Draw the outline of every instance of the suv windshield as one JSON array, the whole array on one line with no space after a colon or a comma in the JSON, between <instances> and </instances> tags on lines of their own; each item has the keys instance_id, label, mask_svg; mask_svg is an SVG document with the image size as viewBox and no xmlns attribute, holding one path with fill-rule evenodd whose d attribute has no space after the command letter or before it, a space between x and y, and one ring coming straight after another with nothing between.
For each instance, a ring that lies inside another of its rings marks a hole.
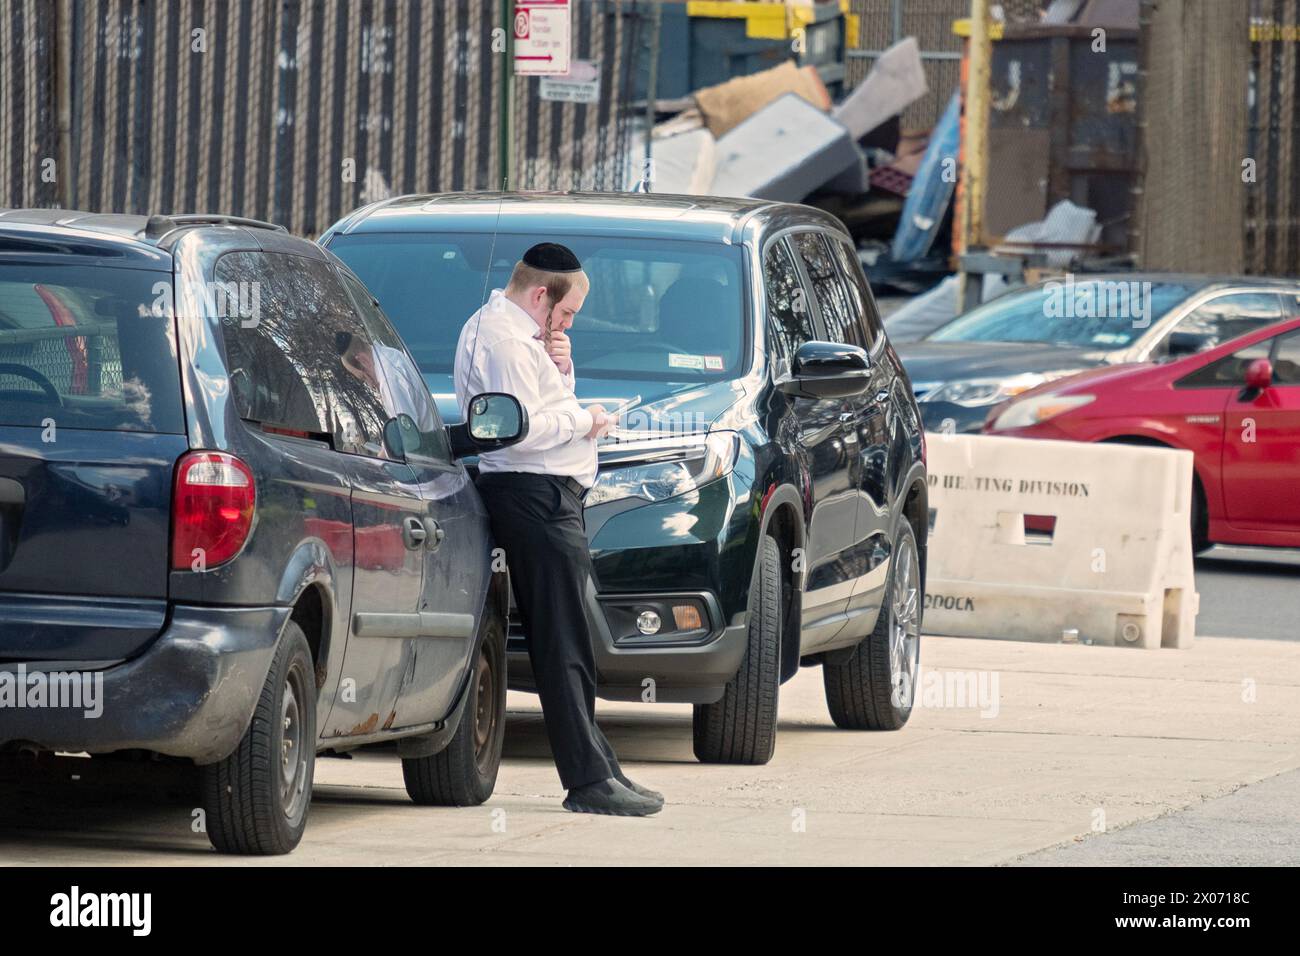
<instances>
[{"instance_id":1,"label":"suv windshield","mask_svg":"<svg viewBox=\"0 0 1300 956\"><path fill-rule=\"evenodd\" d=\"M740 250L736 247L688 241L571 236L556 237L580 257L592 287L570 333L582 378L705 381L734 377L741 369L745 338L742 311L745 303ZM539 236L499 234L493 251L491 234L404 233L339 236L329 246L363 281L377 298L424 373L451 373L458 336L469 317L481 306L485 289L504 288L514 264Z\"/></svg>"},{"instance_id":2,"label":"suv windshield","mask_svg":"<svg viewBox=\"0 0 1300 956\"><path fill-rule=\"evenodd\" d=\"M931 341L964 342L1031 342L1109 350L1128 347L1163 316L1197 291L1192 285L1134 280L1075 280L1071 282L1054 282L1026 290L1008 293L961 316L926 337Z\"/></svg>"},{"instance_id":3,"label":"suv windshield","mask_svg":"<svg viewBox=\"0 0 1300 956\"><path fill-rule=\"evenodd\" d=\"M99 265L0 262L0 424L27 426L55 425L79 429L183 433L183 419L169 274Z\"/></svg>"}]
</instances>

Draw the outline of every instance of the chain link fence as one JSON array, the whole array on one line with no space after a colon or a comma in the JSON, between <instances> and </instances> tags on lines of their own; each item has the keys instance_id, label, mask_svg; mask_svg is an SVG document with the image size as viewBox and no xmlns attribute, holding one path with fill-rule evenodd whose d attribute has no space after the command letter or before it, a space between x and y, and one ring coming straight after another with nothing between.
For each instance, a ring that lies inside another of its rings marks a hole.
<instances>
[{"instance_id":1,"label":"chain link fence","mask_svg":"<svg viewBox=\"0 0 1300 956\"><path fill-rule=\"evenodd\" d=\"M851 11L859 17L860 29L859 47L848 54L847 86L856 86L869 72L879 53L905 37L914 36L920 48L929 87L928 93L905 110L902 117L903 128L925 130L935 124L960 81L963 40L953 32L953 22L970 16L970 0L851 0ZM1047 0L1002 0L999 4L1006 22L1036 21L1048 4Z\"/></svg>"},{"instance_id":2,"label":"chain link fence","mask_svg":"<svg viewBox=\"0 0 1300 956\"><path fill-rule=\"evenodd\" d=\"M71 153L76 171L66 205L81 209L131 212L218 211L281 222L297 233L315 234L357 204L406 191L486 187L494 178L498 144L494 129L503 56L489 56L496 0L403 3L396 0L179 0L147 4L134 0L82 0L65 8L71 14Z\"/></svg>"},{"instance_id":3,"label":"chain link fence","mask_svg":"<svg viewBox=\"0 0 1300 956\"><path fill-rule=\"evenodd\" d=\"M637 71L644 68L652 52L650 32L654 27L650 2L616 2L612 0L576 0L574 13L573 58L593 63L598 71L600 96L596 103L561 102L542 99L542 78L516 77L514 95L516 178L521 189L623 191L632 187L631 169L640 165L640 157L633 154L642 138L632 134L641 125L641 116L634 113Z\"/></svg>"},{"instance_id":4,"label":"chain link fence","mask_svg":"<svg viewBox=\"0 0 1300 956\"><path fill-rule=\"evenodd\" d=\"M54 4L49 0L6 0L0 8L0 206L53 206L56 202L59 170L54 17Z\"/></svg>"},{"instance_id":5,"label":"chain link fence","mask_svg":"<svg viewBox=\"0 0 1300 956\"><path fill-rule=\"evenodd\" d=\"M116 333L69 336L64 328L26 330L27 341L6 341L3 347L4 364L37 372L61 395L76 393L98 395L102 393L120 393L123 382L121 355ZM0 371L0 390L30 390L33 384L30 377L8 370Z\"/></svg>"},{"instance_id":6,"label":"chain link fence","mask_svg":"<svg viewBox=\"0 0 1300 956\"><path fill-rule=\"evenodd\" d=\"M509 4L489 0L6 0L0 7L0 204L130 213L217 212L275 221L302 235L314 235L358 205L397 194L500 188L504 179L503 142L514 142L515 188L626 189L632 82L644 49L645 4L629 0L574 0L574 56L600 62L602 96L592 105L542 101L537 78L515 80L511 138L502 131Z\"/></svg>"}]
</instances>

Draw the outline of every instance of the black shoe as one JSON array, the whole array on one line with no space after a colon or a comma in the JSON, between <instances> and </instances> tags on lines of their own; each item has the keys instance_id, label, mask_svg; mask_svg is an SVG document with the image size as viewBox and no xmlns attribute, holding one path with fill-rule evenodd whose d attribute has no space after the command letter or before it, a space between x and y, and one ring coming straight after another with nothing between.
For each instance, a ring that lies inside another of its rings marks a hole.
<instances>
[{"instance_id":1,"label":"black shoe","mask_svg":"<svg viewBox=\"0 0 1300 956\"><path fill-rule=\"evenodd\" d=\"M663 801L650 799L631 790L613 778L571 789L563 803L564 808L572 812L625 816L648 816L662 809Z\"/></svg>"},{"instance_id":2,"label":"black shoe","mask_svg":"<svg viewBox=\"0 0 1300 956\"><path fill-rule=\"evenodd\" d=\"M658 792L642 786L633 781L625 775L620 773L616 778L623 786L631 790L638 795L657 801L662 804L664 800L663 795Z\"/></svg>"}]
</instances>

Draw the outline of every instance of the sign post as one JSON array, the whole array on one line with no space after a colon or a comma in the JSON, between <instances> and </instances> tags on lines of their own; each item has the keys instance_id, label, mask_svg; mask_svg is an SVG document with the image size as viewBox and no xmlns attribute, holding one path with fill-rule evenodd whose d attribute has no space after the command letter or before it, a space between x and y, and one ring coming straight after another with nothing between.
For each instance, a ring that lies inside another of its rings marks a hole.
<instances>
[{"instance_id":1,"label":"sign post","mask_svg":"<svg viewBox=\"0 0 1300 956\"><path fill-rule=\"evenodd\" d=\"M500 189L504 191L514 185L511 166L514 146L513 121L513 63L510 69L506 69L503 65L500 87L498 144ZM499 24L503 31L506 45L505 50L506 56L512 58L511 34L512 30L512 8L510 0L499 0Z\"/></svg>"}]
</instances>

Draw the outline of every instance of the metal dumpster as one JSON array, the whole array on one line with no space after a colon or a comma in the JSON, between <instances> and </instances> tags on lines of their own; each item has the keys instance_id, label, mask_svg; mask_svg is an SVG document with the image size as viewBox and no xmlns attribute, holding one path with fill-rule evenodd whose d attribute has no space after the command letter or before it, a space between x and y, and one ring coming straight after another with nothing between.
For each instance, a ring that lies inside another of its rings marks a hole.
<instances>
[{"instance_id":1,"label":"metal dumpster","mask_svg":"<svg viewBox=\"0 0 1300 956\"><path fill-rule=\"evenodd\" d=\"M733 0L690 0L686 2L660 2L660 33L656 86L658 99L683 98L698 89L774 67L796 55L793 45L796 31L803 30L802 52L796 56L800 65L814 65L834 98L844 89L846 43L854 45L856 20L849 13L849 0L821 0L792 4L740 2ZM643 65L637 78L637 98L644 97L648 71Z\"/></svg>"},{"instance_id":2,"label":"metal dumpster","mask_svg":"<svg viewBox=\"0 0 1300 956\"><path fill-rule=\"evenodd\" d=\"M1001 236L1014 227L1043 218L1048 209L1063 198L1097 211L1104 246L1126 248L1137 162L1137 30L1106 27L1103 51L1094 49L1098 42L1092 25L1009 25L993 47L989 141L990 176L985 209L985 230L989 237Z\"/></svg>"}]
</instances>

